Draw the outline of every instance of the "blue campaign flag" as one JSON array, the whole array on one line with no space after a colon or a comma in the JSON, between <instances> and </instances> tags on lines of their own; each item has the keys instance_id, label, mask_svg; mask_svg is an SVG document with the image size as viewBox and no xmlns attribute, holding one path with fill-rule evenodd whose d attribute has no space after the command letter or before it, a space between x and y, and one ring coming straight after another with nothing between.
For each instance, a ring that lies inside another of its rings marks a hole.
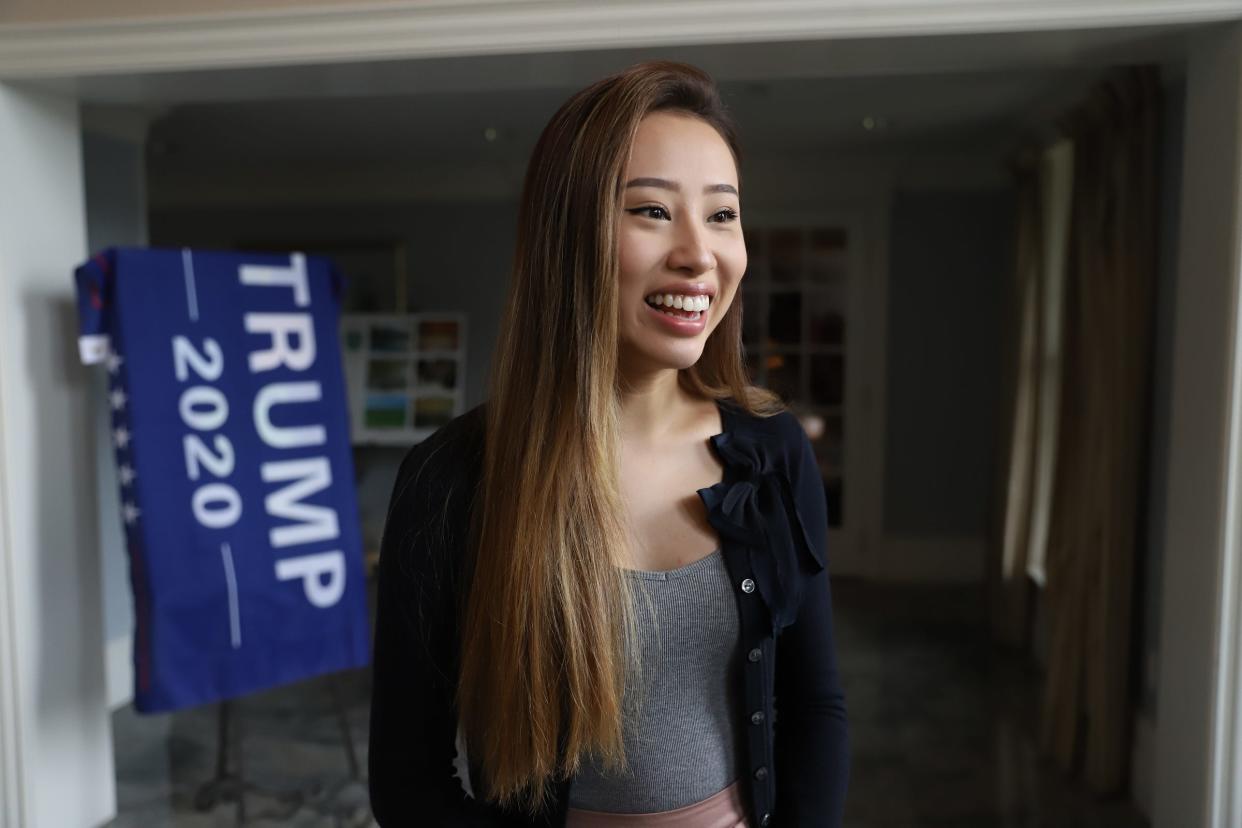
<instances>
[{"instance_id":1,"label":"blue campaign flag","mask_svg":"<svg viewBox=\"0 0 1242 828\"><path fill-rule=\"evenodd\" d=\"M110 410L136 617L134 638L135 708L142 713L162 712L224 699L369 662L370 635L338 323L342 278L327 258L312 256L117 247L99 253L76 269L82 360L105 363L110 377Z\"/></svg>"}]
</instances>

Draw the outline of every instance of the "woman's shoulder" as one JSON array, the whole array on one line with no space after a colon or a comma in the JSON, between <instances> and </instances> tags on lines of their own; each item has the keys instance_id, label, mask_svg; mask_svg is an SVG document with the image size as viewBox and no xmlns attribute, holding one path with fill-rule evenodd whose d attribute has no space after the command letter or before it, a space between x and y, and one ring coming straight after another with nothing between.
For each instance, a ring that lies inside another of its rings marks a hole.
<instances>
[{"instance_id":1,"label":"woman's shoulder","mask_svg":"<svg viewBox=\"0 0 1242 828\"><path fill-rule=\"evenodd\" d=\"M750 438L746 441L754 446L753 450L763 455L762 465L783 470L794 488L800 491L808 487L814 495L816 484L822 485L816 473L818 464L810 438L800 418L789 407L767 414L753 413L728 398L721 402L726 410L726 430L738 432Z\"/></svg>"},{"instance_id":2,"label":"woman's shoulder","mask_svg":"<svg viewBox=\"0 0 1242 828\"><path fill-rule=\"evenodd\" d=\"M485 402L454 418L408 450L402 461L398 479L431 482L445 479L463 471L466 466L481 459L485 421Z\"/></svg>"},{"instance_id":3,"label":"woman's shoulder","mask_svg":"<svg viewBox=\"0 0 1242 828\"><path fill-rule=\"evenodd\" d=\"M468 505L474 494L482 468L484 427L484 404L480 404L448 422L406 452L398 470L387 514L385 534L389 539L406 537L428 527L431 522L453 525L459 523L468 512Z\"/></svg>"},{"instance_id":4,"label":"woman's shoulder","mask_svg":"<svg viewBox=\"0 0 1242 828\"><path fill-rule=\"evenodd\" d=\"M739 430L746 433L759 436L772 449L795 458L801 453L804 443L807 439L806 431L797 415L788 408L783 408L773 413L757 413L748 410L730 396L719 401L726 412L726 430Z\"/></svg>"}]
</instances>

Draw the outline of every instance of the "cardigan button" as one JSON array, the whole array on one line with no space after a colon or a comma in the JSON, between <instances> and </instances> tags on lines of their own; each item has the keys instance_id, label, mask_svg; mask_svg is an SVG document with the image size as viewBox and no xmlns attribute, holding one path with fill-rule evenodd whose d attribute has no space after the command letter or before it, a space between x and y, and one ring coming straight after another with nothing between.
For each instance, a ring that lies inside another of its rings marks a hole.
<instances>
[{"instance_id":1,"label":"cardigan button","mask_svg":"<svg viewBox=\"0 0 1242 828\"><path fill-rule=\"evenodd\" d=\"M770 822L770 813L764 813L761 819L760 824L762 826L767 826Z\"/></svg>"},{"instance_id":2,"label":"cardigan button","mask_svg":"<svg viewBox=\"0 0 1242 828\"><path fill-rule=\"evenodd\" d=\"M750 578L746 578L741 583L741 587L742 591L748 594L753 592L755 588L755 582Z\"/></svg>"},{"instance_id":3,"label":"cardigan button","mask_svg":"<svg viewBox=\"0 0 1242 828\"><path fill-rule=\"evenodd\" d=\"M749 651L748 656L748 660L751 662L758 662L761 657L761 650L758 648L754 648Z\"/></svg>"},{"instance_id":4,"label":"cardigan button","mask_svg":"<svg viewBox=\"0 0 1242 828\"><path fill-rule=\"evenodd\" d=\"M761 766L755 770L754 775L755 779L762 781L767 777L768 771L765 766Z\"/></svg>"},{"instance_id":5,"label":"cardigan button","mask_svg":"<svg viewBox=\"0 0 1242 828\"><path fill-rule=\"evenodd\" d=\"M751 723L756 725L761 724L764 720L765 716L762 710L758 710L753 712L750 718Z\"/></svg>"}]
</instances>

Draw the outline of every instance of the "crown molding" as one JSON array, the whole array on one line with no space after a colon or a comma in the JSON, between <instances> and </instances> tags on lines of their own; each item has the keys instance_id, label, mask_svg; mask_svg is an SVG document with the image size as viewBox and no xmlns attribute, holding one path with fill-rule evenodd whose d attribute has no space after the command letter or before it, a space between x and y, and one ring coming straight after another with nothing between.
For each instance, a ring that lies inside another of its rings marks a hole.
<instances>
[{"instance_id":1,"label":"crown molding","mask_svg":"<svg viewBox=\"0 0 1242 828\"><path fill-rule=\"evenodd\" d=\"M503 54L726 43L1192 24L1242 18L1242 0L872 0L862 3L851 0L701 0L422 0L404 5L339 6L41 24L0 24L0 81L85 75L385 60L462 55Z\"/></svg>"}]
</instances>

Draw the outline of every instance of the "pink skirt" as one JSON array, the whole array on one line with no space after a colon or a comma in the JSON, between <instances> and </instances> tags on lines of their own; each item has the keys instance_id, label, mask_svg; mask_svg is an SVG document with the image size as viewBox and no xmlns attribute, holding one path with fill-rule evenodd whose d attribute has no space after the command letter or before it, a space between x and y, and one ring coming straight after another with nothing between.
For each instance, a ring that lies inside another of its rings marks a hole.
<instances>
[{"instance_id":1,"label":"pink skirt","mask_svg":"<svg viewBox=\"0 0 1242 828\"><path fill-rule=\"evenodd\" d=\"M739 782L735 781L724 789L701 801L676 809L650 813L615 813L586 810L569 807L567 815L566 828L750 828L746 820Z\"/></svg>"}]
</instances>

